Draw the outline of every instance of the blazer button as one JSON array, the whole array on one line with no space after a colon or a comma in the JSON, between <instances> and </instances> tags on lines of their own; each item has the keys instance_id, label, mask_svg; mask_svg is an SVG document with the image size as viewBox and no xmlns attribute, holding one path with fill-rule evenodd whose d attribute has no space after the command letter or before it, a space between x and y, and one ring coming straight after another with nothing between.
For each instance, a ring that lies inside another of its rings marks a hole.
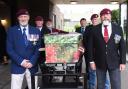
<instances>
[{"instance_id":1,"label":"blazer button","mask_svg":"<svg viewBox=\"0 0 128 89\"><path fill-rule=\"evenodd\" d=\"M107 52L106 53L107 55Z\"/></svg>"},{"instance_id":2,"label":"blazer button","mask_svg":"<svg viewBox=\"0 0 128 89\"><path fill-rule=\"evenodd\" d=\"M107 45L106 46L107 48Z\"/></svg>"}]
</instances>

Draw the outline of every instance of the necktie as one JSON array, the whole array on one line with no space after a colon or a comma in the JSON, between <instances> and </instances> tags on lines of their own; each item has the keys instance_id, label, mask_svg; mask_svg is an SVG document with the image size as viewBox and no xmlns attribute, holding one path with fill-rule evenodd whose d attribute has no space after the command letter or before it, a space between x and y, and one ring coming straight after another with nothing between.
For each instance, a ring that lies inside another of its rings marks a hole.
<instances>
[{"instance_id":1,"label":"necktie","mask_svg":"<svg viewBox=\"0 0 128 89\"><path fill-rule=\"evenodd\" d=\"M84 33L84 27L81 27L81 33Z\"/></svg>"},{"instance_id":2,"label":"necktie","mask_svg":"<svg viewBox=\"0 0 128 89\"><path fill-rule=\"evenodd\" d=\"M25 30L26 32L26 28L23 28L23 35L26 47L28 44L27 36Z\"/></svg>"},{"instance_id":3,"label":"necktie","mask_svg":"<svg viewBox=\"0 0 128 89\"><path fill-rule=\"evenodd\" d=\"M108 34L108 30L106 24L104 27L104 39L107 44L109 38Z\"/></svg>"}]
</instances>

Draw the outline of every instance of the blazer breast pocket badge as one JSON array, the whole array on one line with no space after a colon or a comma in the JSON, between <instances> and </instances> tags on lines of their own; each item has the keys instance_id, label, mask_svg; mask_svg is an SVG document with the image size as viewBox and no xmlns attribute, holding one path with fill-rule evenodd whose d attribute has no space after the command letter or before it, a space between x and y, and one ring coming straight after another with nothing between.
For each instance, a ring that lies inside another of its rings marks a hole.
<instances>
[{"instance_id":1,"label":"blazer breast pocket badge","mask_svg":"<svg viewBox=\"0 0 128 89\"><path fill-rule=\"evenodd\" d=\"M118 44L120 42L121 38L121 36L117 34L116 33L114 37L115 43L116 44Z\"/></svg>"}]
</instances>

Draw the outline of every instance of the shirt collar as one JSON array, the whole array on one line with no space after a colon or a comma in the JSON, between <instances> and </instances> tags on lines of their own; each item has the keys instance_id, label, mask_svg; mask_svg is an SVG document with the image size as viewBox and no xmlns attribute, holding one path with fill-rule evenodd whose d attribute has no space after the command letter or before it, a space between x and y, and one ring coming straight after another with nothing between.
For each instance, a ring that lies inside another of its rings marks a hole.
<instances>
[{"instance_id":1,"label":"shirt collar","mask_svg":"<svg viewBox=\"0 0 128 89\"><path fill-rule=\"evenodd\" d=\"M27 27L21 26L20 27L23 34L23 30L25 27L26 31L25 30L26 34L29 34L29 25L25 26Z\"/></svg>"},{"instance_id":2,"label":"shirt collar","mask_svg":"<svg viewBox=\"0 0 128 89\"><path fill-rule=\"evenodd\" d=\"M87 27L81 27L81 31L84 32L86 28Z\"/></svg>"},{"instance_id":3,"label":"shirt collar","mask_svg":"<svg viewBox=\"0 0 128 89\"><path fill-rule=\"evenodd\" d=\"M21 31L22 30L25 28L26 28L27 31L28 29L28 25L24 27L25 26L21 26L20 24Z\"/></svg>"},{"instance_id":4,"label":"shirt collar","mask_svg":"<svg viewBox=\"0 0 128 89\"><path fill-rule=\"evenodd\" d=\"M36 27L41 31L42 29L42 27Z\"/></svg>"},{"instance_id":5,"label":"shirt collar","mask_svg":"<svg viewBox=\"0 0 128 89\"><path fill-rule=\"evenodd\" d=\"M111 23L109 23L107 27L111 27ZM104 27L103 23L102 25L102 29Z\"/></svg>"},{"instance_id":6,"label":"shirt collar","mask_svg":"<svg viewBox=\"0 0 128 89\"><path fill-rule=\"evenodd\" d=\"M81 27L81 29L84 28L85 29L87 27Z\"/></svg>"}]
</instances>

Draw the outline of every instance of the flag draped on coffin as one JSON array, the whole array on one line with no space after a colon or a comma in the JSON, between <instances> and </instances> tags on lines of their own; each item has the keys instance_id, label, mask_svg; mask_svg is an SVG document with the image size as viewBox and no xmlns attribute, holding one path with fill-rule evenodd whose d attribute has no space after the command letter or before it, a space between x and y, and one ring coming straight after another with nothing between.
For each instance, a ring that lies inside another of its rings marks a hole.
<instances>
[{"instance_id":1,"label":"flag draped on coffin","mask_svg":"<svg viewBox=\"0 0 128 89\"><path fill-rule=\"evenodd\" d=\"M80 59L77 57L78 53L78 49L81 44L82 36L81 34L77 33L70 33L68 34L56 34L52 35L54 34L50 35L50 34L45 35L44 40L45 44L46 58L46 63L67 63L76 62Z\"/></svg>"}]
</instances>

